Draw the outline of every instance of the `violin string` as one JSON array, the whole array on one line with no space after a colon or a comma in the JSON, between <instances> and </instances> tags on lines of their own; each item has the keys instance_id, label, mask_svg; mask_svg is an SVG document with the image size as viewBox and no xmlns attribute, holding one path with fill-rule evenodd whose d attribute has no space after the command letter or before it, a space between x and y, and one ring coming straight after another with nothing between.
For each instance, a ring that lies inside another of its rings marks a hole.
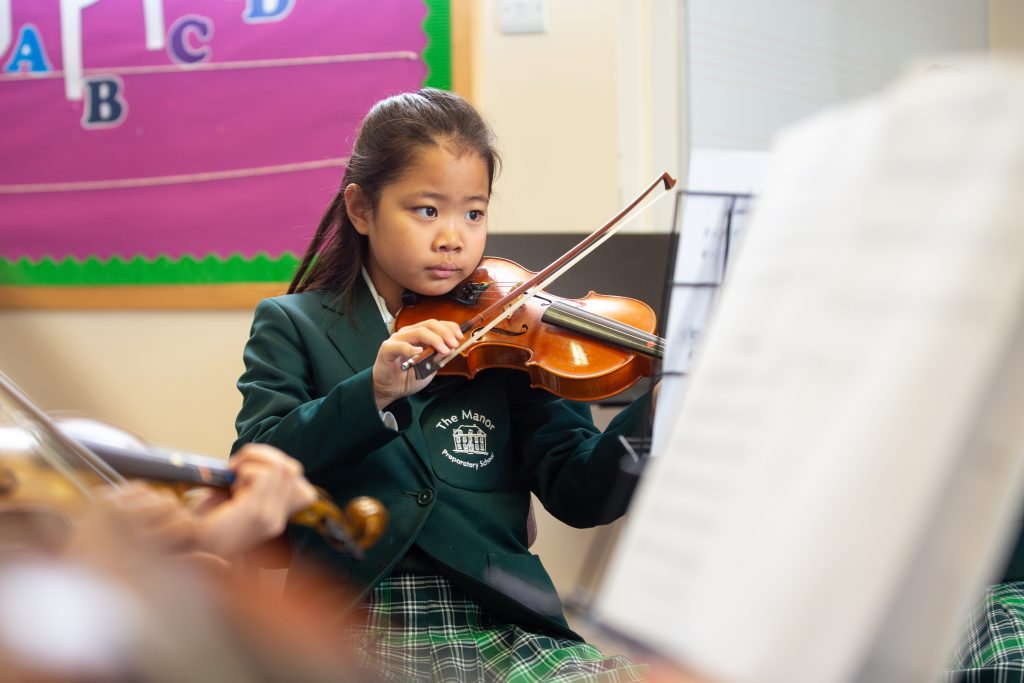
<instances>
[{"instance_id":1,"label":"violin string","mask_svg":"<svg viewBox=\"0 0 1024 683\"><path fill-rule=\"evenodd\" d=\"M626 343L633 342L643 345L653 344L652 348L660 352L664 351L665 340L662 338L616 320L600 316L595 316L599 319L589 319L587 320L607 332L613 333Z\"/></svg>"},{"instance_id":2,"label":"violin string","mask_svg":"<svg viewBox=\"0 0 1024 683\"><path fill-rule=\"evenodd\" d=\"M595 321L595 323L601 326L605 331L617 333L620 338L630 341L634 341L646 344L654 342L659 349L663 345L664 340L656 335L644 332L644 331L612 319L606 318L600 321Z\"/></svg>"},{"instance_id":3,"label":"violin string","mask_svg":"<svg viewBox=\"0 0 1024 683\"><path fill-rule=\"evenodd\" d=\"M664 346L664 339L655 335L639 329L617 320L591 313L601 319L592 321L596 324L601 325L604 330L615 333L624 340L647 344L653 342L657 350L662 351ZM519 282L500 282L495 281L488 283L498 286L493 290L489 290L478 297L477 303L485 302L491 300L498 300L514 288ZM507 290L502 291L501 286L508 286ZM536 297L543 297L539 293Z\"/></svg>"},{"instance_id":4,"label":"violin string","mask_svg":"<svg viewBox=\"0 0 1024 683\"><path fill-rule=\"evenodd\" d=\"M631 339L649 341L653 341L660 338L652 334L614 319L587 311L583 309L587 313L601 319L600 321L595 320L594 323L605 325L606 330L619 332ZM486 300L482 296L477 302ZM538 293L537 298L544 296Z\"/></svg>"},{"instance_id":5,"label":"violin string","mask_svg":"<svg viewBox=\"0 0 1024 683\"><path fill-rule=\"evenodd\" d=\"M628 348L631 342L636 345L645 346L655 351L660 355L664 355L665 345L665 340L659 336L649 333L616 320L594 315L599 320L587 319L591 324L617 338L611 343L619 342ZM502 319L499 315L498 322Z\"/></svg>"}]
</instances>

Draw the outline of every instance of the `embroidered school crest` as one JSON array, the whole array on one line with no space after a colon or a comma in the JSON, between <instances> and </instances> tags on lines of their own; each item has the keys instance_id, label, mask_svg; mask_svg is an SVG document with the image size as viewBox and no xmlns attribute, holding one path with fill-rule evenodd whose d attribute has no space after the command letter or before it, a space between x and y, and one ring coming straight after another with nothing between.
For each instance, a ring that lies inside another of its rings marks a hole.
<instances>
[{"instance_id":1,"label":"embroidered school crest","mask_svg":"<svg viewBox=\"0 0 1024 683\"><path fill-rule=\"evenodd\" d=\"M452 431L454 442L453 452L457 453L473 455L487 455L487 434L478 426L474 424L465 428L459 427Z\"/></svg>"},{"instance_id":2,"label":"embroidered school crest","mask_svg":"<svg viewBox=\"0 0 1024 683\"><path fill-rule=\"evenodd\" d=\"M455 488L473 491L489 491L520 486L518 459L510 456L511 422L506 392L500 375L489 380L485 377L465 382L457 392L439 397L429 402L420 417L423 438L431 468L438 480Z\"/></svg>"},{"instance_id":3,"label":"embroidered school crest","mask_svg":"<svg viewBox=\"0 0 1024 683\"><path fill-rule=\"evenodd\" d=\"M434 428L448 432L448 438L441 440L448 444L440 452L452 464L471 470L479 470L491 464L494 459L494 452L488 448L488 439L495 426L487 416L471 410L462 410L462 412L438 419Z\"/></svg>"}]
</instances>

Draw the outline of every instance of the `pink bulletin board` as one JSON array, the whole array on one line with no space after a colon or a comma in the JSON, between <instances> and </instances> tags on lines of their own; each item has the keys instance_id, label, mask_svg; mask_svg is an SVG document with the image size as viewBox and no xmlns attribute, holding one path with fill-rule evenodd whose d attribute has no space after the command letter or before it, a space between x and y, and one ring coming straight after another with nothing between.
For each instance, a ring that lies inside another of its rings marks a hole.
<instances>
[{"instance_id":1,"label":"pink bulletin board","mask_svg":"<svg viewBox=\"0 0 1024 683\"><path fill-rule=\"evenodd\" d=\"M0 297L20 288L119 287L287 282L339 183L361 117L380 97L425 86L451 88L449 2L415 0L199 0L0 0L0 160Z\"/></svg>"}]
</instances>

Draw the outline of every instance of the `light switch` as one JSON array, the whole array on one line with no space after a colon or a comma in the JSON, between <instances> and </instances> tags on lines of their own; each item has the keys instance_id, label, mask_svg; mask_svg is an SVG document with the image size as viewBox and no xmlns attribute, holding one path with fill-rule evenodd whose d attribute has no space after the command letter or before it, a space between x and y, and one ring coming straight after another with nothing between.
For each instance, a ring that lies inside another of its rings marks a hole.
<instances>
[{"instance_id":1,"label":"light switch","mask_svg":"<svg viewBox=\"0 0 1024 683\"><path fill-rule=\"evenodd\" d=\"M542 33L547 31L547 24L548 4L547 0L501 0L501 29L504 34L525 33Z\"/></svg>"}]
</instances>

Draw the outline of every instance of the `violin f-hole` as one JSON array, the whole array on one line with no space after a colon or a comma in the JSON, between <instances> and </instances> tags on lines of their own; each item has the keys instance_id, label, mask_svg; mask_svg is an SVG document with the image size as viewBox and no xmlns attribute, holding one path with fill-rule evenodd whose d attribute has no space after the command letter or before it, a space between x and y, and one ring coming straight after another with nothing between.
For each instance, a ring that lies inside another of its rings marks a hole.
<instances>
[{"instance_id":1,"label":"violin f-hole","mask_svg":"<svg viewBox=\"0 0 1024 683\"><path fill-rule=\"evenodd\" d=\"M517 331L500 327L494 327L488 332L490 332L502 335L514 337L521 336L528 333L529 327L526 323L522 323L520 331ZM484 327L479 327L474 331L474 335L484 328Z\"/></svg>"}]
</instances>

